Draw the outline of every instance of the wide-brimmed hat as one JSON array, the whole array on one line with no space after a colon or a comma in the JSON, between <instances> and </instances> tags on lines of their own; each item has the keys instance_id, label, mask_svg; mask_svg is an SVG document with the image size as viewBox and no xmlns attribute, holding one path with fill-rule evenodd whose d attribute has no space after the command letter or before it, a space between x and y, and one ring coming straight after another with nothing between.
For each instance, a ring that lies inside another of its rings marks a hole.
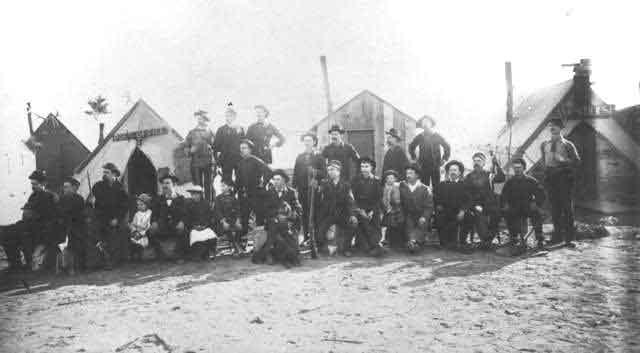
<instances>
[{"instance_id":1,"label":"wide-brimmed hat","mask_svg":"<svg viewBox=\"0 0 640 353\"><path fill-rule=\"evenodd\" d=\"M302 134L300 138L301 141L303 141L305 137L310 137L312 138L314 142L314 146L317 146L318 142L318 138L317 135L311 132L307 132L303 134Z\"/></svg>"},{"instance_id":2,"label":"wide-brimmed hat","mask_svg":"<svg viewBox=\"0 0 640 353\"><path fill-rule=\"evenodd\" d=\"M102 168L110 171L118 177L121 175L120 171L114 163L108 162L102 166Z\"/></svg>"},{"instance_id":3,"label":"wide-brimmed hat","mask_svg":"<svg viewBox=\"0 0 640 353\"><path fill-rule=\"evenodd\" d=\"M332 160L327 163L327 168L333 167L335 168L342 169L342 163L340 161L336 160Z\"/></svg>"},{"instance_id":4,"label":"wide-brimmed hat","mask_svg":"<svg viewBox=\"0 0 640 353\"><path fill-rule=\"evenodd\" d=\"M152 200L151 196L145 193L141 193L143 194L138 195L137 200L139 200L143 202L148 208L150 205Z\"/></svg>"},{"instance_id":5,"label":"wide-brimmed hat","mask_svg":"<svg viewBox=\"0 0 640 353\"><path fill-rule=\"evenodd\" d=\"M562 129L563 128L565 127L564 121L562 119L558 118L553 118L549 120L548 124L556 126Z\"/></svg>"},{"instance_id":6,"label":"wide-brimmed hat","mask_svg":"<svg viewBox=\"0 0 640 353\"><path fill-rule=\"evenodd\" d=\"M246 139L241 139L239 144L245 144L251 148L253 150L255 145L254 144L251 140L244 138Z\"/></svg>"},{"instance_id":7,"label":"wide-brimmed hat","mask_svg":"<svg viewBox=\"0 0 640 353\"><path fill-rule=\"evenodd\" d=\"M173 172L169 171L168 171L164 173L158 178L159 182L163 182L166 179L170 179L175 183L176 183L180 180L179 179Z\"/></svg>"},{"instance_id":8,"label":"wide-brimmed hat","mask_svg":"<svg viewBox=\"0 0 640 353\"><path fill-rule=\"evenodd\" d=\"M363 157L362 157L358 160L358 164L365 163L369 163L374 171L376 167L376 163L371 157L365 156Z\"/></svg>"},{"instance_id":9,"label":"wide-brimmed hat","mask_svg":"<svg viewBox=\"0 0 640 353\"><path fill-rule=\"evenodd\" d=\"M187 192L194 193L204 193L204 190L202 186L198 185L192 185L186 189Z\"/></svg>"},{"instance_id":10,"label":"wide-brimmed hat","mask_svg":"<svg viewBox=\"0 0 640 353\"><path fill-rule=\"evenodd\" d=\"M405 171L411 169L409 170L413 170L419 177L421 174L421 169L419 165L415 163L412 163L408 165L404 168Z\"/></svg>"},{"instance_id":11,"label":"wide-brimmed hat","mask_svg":"<svg viewBox=\"0 0 640 353\"><path fill-rule=\"evenodd\" d=\"M255 110L260 109L264 111L267 117L268 115L269 117L270 111L265 107L267 106L262 105L258 104L260 105L255 105L254 108Z\"/></svg>"},{"instance_id":12,"label":"wide-brimmed hat","mask_svg":"<svg viewBox=\"0 0 640 353\"><path fill-rule=\"evenodd\" d=\"M393 170L387 170L383 172L382 177L382 181L386 181L386 178L390 175L396 176L395 177L397 181L398 179L399 181L400 177L397 171Z\"/></svg>"},{"instance_id":13,"label":"wide-brimmed hat","mask_svg":"<svg viewBox=\"0 0 640 353\"><path fill-rule=\"evenodd\" d=\"M69 176L69 177L64 178L64 182L68 182L70 184L75 187L78 187L80 184L80 182L76 179L73 177Z\"/></svg>"},{"instance_id":14,"label":"wide-brimmed hat","mask_svg":"<svg viewBox=\"0 0 640 353\"><path fill-rule=\"evenodd\" d=\"M455 160L451 160L445 164L445 172L448 172L451 166L456 165L457 165L459 169L461 174L465 173L464 172L464 165L462 162Z\"/></svg>"},{"instance_id":15,"label":"wide-brimmed hat","mask_svg":"<svg viewBox=\"0 0 640 353\"><path fill-rule=\"evenodd\" d=\"M429 121L430 127L434 127L436 124L436 122L433 117L432 117L428 115L425 115L419 119L418 123L420 127L424 128L424 124L425 120L428 121Z\"/></svg>"},{"instance_id":16,"label":"wide-brimmed hat","mask_svg":"<svg viewBox=\"0 0 640 353\"><path fill-rule=\"evenodd\" d=\"M479 158L483 160L483 161L487 161L485 160L487 159L485 154L481 152L477 152L473 154L472 159Z\"/></svg>"},{"instance_id":17,"label":"wide-brimmed hat","mask_svg":"<svg viewBox=\"0 0 640 353\"><path fill-rule=\"evenodd\" d=\"M277 169L272 172L272 176L274 176L278 175L282 177L285 181L285 182L289 182L289 175L282 169Z\"/></svg>"},{"instance_id":18,"label":"wide-brimmed hat","mask_svg":"<svg viewBox=\"0 0 640 353\"><path fill-rule=\"evenodd\" d=\"M399 133L396 128L392 128L387 131L384 133L395 138L399 140L403 140L402 139Z\"/></svg>"},{"instance_id":19,"label":"wide-brimmed hat","mask_svg":"<svg viewBox=\"0 0 640 353\"><path fill-rule=\"evenodd\" d=\"M329 134L334 131L336 131L340 133L340 134L344 134L345 132L345 130L338 124L333 124L328 131Z\"/></svg>"},{"instance_id":20,"label":"wide-brimmed hat","mask_svg":"<svg viewBox=\"0 0 640 353\"><path fill-rule=\"evenodd\" d=\"M514 158L513 158L511 162L512 165L518 163L523 165L524 169L526 169L527 165L526 161L522 158L518 157Z\"/></svg>"},{"instance_id":21,"label":"wide-brimmed hat","mask_svg":"<svg viewBox=\"0 0 640 353\"><path fill-rule=\"evenodd\" d=\"M34 180L41 183L46 181L47 178L46 173L44 170L35 170L29 175L28 179L30 180Z\"/></svg>"},{"instance_id":22,"label":"wide-brimmed hat","mask_svg":"<svg viewBox=\"0 0 640 353\"><path fill-rule=\"evenodd\" d=\"M197 110L199 111L194 112L194 116L198 118L198 117L202 118L207 121L210 121L210 119L207 114L208 114L207 111L201 110Z\"/></svg>"}]
</instances>

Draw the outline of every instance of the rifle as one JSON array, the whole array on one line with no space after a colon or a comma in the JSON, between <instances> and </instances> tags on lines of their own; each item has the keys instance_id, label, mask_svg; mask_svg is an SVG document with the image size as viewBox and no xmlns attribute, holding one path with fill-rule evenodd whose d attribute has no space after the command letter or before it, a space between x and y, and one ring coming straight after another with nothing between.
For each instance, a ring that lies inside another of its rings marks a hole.
<instances>
[{"instance_id":1,"label":"rifle","mask_svg":"<svg viewBox=\"0 0 640 353\"><path fill-rule=\"evenodd\" d=\"M309 222L308 220L309 228L309 237L311 249L311 255L312 259L317 259L317 249L314 217L315 219L315 189L312 185L312 181L316 180L316 171L313 166L309 166L310 169L308 175L308 199L310 204L309 209Z\"/></svg>"}]
</instances>

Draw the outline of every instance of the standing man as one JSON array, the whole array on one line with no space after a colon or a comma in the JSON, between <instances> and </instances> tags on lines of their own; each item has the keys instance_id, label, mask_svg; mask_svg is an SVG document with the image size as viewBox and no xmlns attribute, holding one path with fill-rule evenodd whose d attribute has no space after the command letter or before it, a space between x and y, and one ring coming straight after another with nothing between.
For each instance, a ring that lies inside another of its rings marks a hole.
<instances>
[{"instance_id":1,"label":"standing man","mask_svg":"<svg viewBox=\"0 0 640 353\"><path fill-rule=\"evenodd\" d=\"M244 135L244 129L241 127L233 124L236 118L237 114L233 108L232 103L229 103L225 112L225 123L223 126L219 127L216 133L213 145L213 150L217 164L221 166L222 172L222 178L225 180L232 180L232 175L234 171L237 175L237 165L241 158L239 151L239 144Z\"/></svg>"},{"instance_id":2,"label":"standing man","mask_svg":"<svg viewBox=\"0 0 640 353\"><path fill-rule=\"evenodd\" d=\"M191 157L191 165L190 169L193 183L204 188L207 200L211 200L212 196L212 171L214 167L213 151L214 149L214 133L207 127L210 120L205 111L199 110L193 114L197 119L197 126L189 132L185 140L185 146L186 154Z\"/></svg>"},{"instance_id":3,"label":"standing man","mask_svg":"<svg viewBox=\"0 0 640 353\"><path fill-rule=\"evenodd\" d=\"M166 255L161 247L160 240L175 239L176 245L175 251L178 257L186 257L189 246L189 240L186 225L187 221L186 206L186 199L175 191L175 185L179 180L172 172L168 172L160 176L159 181L161 183L162 191L161 195L156 200L152 208L151 224L149 242L153 248L157 258L164 259Z\"/></svg>"},{"instance_id":4,"label":"standing man","mask_svg":"<svg viewBox=\"0 0 640 353\"><path fill-rule=\"evenodd\" d=\"M405 176L405 167L409 166L409 161L405 152L401 145L402 139L395 128L391 128L389 131L385 132L387 135L387 141L388 149L384 157L383 164L383 173L391 170L395 171L400 176L400 180L404 180Z\"/></svg>"},{"instance_id":5,"label":"standing man","mask_svg":"<svg viewBox=\"0 0 640 353\"><path fill-rule=\"evenodd\" d=\"M352 162L357 164L360 158L358 153L352 145L343 141L343 135L345 132L339 124L333 124L329 130L330 140L330 144L324 147L321 155L328 161L336 160L340 162L341 166L341 174L342 180L349 182L351 180Z\"/></svg>"},{"instance_id":6,"label":"standing man","mask_svg":"<svg viewBox=\"0 0 640 353\"><path fill-rule=\"evenodd\" d=\"M243 139L240 143L239 148L242 159L239 161L236 182L241 208L241 216L244 236L248 233L250 215L252 211L255 213L255 222L256 226L264 226L264 216L265 186L271 176L271 171L267 164L259 158L252 154L252 150L255 148L253 142L247 139Z\"/></svg>"},{"instance_id":7,"label":"standing man","mask_svg":"<svg viewBox=\"0 0 640 353\"><path fill-rule=\"evenodd\" d=\"M445 171L448 177L448 180L441 182L435 190L434 202L436 206L436 221L441 245L447 247L454 247L458 244L463 248L468 244L462 231L466 214L471 205L471 195L466 184L463 181L462 176L464 172L464 165L458 161L452 160L445 165Z\"/></svg>"},{"instance_id":8,"label":"standing man","mask_svg":"<svg viewBox=\"0 0 640 353\"><path fill-rule=\"evenodd\" d=\"M405 231L407 235L407 248L412 253L416 252L424 246L427 232L429 228L429 221L433 213L433 196L429 188L420 181L420 167L414 163L405 167L405 174L406 180L400 183L400 196L402 208L405 215Z\"/></svg>"},{"instance_id":9,"label":"standing man","mask_svg":"<svg viewBox=\"0 0 640 353\"><path fill-rule=\"evenodd\" d=\"M98 232L99 241L96 245L103 259L105 269L110 270L113 265L113 261L118 262L127 256L128 248L128 240L124 228L128 207L128 197L123 186L117 179L121 176L119 169L112 163L110 162L103 165L103 175L102 180L93 185L91 202L94 206Z\"/></svg>"},{"instance_id":10,"label":"standing man","mask_svg":"<svg viewBox=\"0 0 640 353\"><path fill-rule=\"evenodd\" d=\"M505 175L494 154L492 161L492 171L486 171L484 168L486 161L486 155L481 152L477 152L472 156L473 164L473 170L465 177L464 181L467 185L471 194L472 204L470 211L471 217L470 221L464 233L471 233L472 237L475 229L482 242L482 247L487 248L491 245L493 239L497 233L499 224L499 207L498 200L494 191L494 183L501 183L505 181Z\"/></svg>"},{"instance_id":11,"label":"standing man","mask_svg":"<svg viewBox=\"0 0 640 353\"><path fill-rule=\"evenodd\" d=\"M325 161L321 154L315 150L318 142L317 135L310 133L305 133L301 138L305 148L304 152L298 155L295 162L292 184L292 187L297 190L302 208L302 224L305 242L309 239L310 190L315 188L320 180L323 180L326 172Z\"/></svg>"},{"instance_id":12,"label":"standing man","mask_svg":"<svg viewBox=\"0 0 640 353\"><path fill-rule=\"evenodd\" d=\"M376 163L370 157L362 157L359 162L360 166L360 174L354 178L351 185L356 207L356 217L358 221L356 242L357 246L371 256L382 256L382 249L379 244L382 236L381 231L381 209L382 187L380 179L374 175Z\"/></svg>"},{"instance_id":13,"label":"standing man","mask_svg":"<svg viewBox=\"0 0 640 353\"><path fill-rule=\"evenodd\" d=\"M435 126L435 120L431 117L426 115L420 119L419 124L423 129L423 133L417 135L409 145L409 151L411 158L421 166L421 173L422 181L426 186L431 185L435 192L440 181L440 167L450 158L450 146L442 136L433 130ZM416 158L416 148L419 148L419 154Z\"/></svg>"},{"instance_id":14,"label":"standing man","mask_svg":"<svg viewBox=\"0 0 640 353\"><path fill-rule=\"evenodd\" d=\"M549 126L549 130L551 135L551 139L542 143L541 146L542 160L544 164L545 173L544 181L546 190L551 204L552 214L552 221L554 225L554 232L552 240L554 242L564 241L568 247L575 247L574 241L574 209L573 198L574 194L576 170L580 162L580 158L576 149L573 143L562 136L562 131L564 124L562 120L558 118L550 119Z\"/></svg>"},{"instance_id":15,"label":"standing man","mask_svg":"<svg viewBox=\"0 0 640 353\"><path fill-rule=\"evenodd\" d=\"M262 160L268 165L272 163L272 148L282 146L285 142L285 138L275 126L265 121L269 115L269 111L264 105L257 105L254 107L257 118L257 122L248 127L246 138L251 140L254 145L253 154L257 157ZM276 142L271 142L274 135L279 140Z\"/></svg>"},{"instance_id":16,"label":"standing man","mask_svg":"<svg viewBox=\"0 0 640 353\"><path fill-rule=\"evenodd\" d=\"M544 238L542 228L542 206L545 200L545 196L543 187L535 178L524 174L526 167L526 162L521 158L513 158L512 163L514 172L514 176L507 180L501 193L503 210L509 231L511 242L515 244L520 236L526 234L528 227L523 227L526 223L526 219L530 219L535 233L538 247L541 248L544 246Z\"/></svg>"},{"instance_id":17,"label":"standing man","mask_svg":"<svg viewBox=\"0 0 640 353\"><path fill-rule=\"evenodd\" d=\"M87 243L86 245L87 229L85 211L85 204L84 200L77 192L80 182L72 177L67 177L63 183L63 193L58 203L58 213L63 234L69 236L69 245L71 250L78 260L76 264L78 270L82 271L86 270L86 255Z\"/></svg>"}]
</instances>

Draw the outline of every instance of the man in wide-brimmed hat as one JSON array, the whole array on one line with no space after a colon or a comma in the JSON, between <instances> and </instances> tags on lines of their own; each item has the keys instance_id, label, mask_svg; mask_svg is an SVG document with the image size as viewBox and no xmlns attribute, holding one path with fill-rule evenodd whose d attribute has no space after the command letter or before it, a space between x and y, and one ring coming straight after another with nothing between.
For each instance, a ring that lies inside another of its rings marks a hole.
<instances>
[{"instance_id":1,"label":"man in wide-brimmed hat","mask_svg":"<svg viewBox=\"0 0 640 353\"><path fill-rule=\"evenodd\" d=\"M447 141L438 133L434 131L435 121L431 116L424 116L419 121L419 125L423 128L423 132L415 137L409 145L409 153L412 159L420 165L421 169L421 180L426 186L431 185L433 189L436 189L440 181L440 166L449 159L450 153L450 147ZM417 148L419 155L416 155Z\"/></svg>"},{"instance_id":2,"label":"man in wide-brimmed hat","mask_svg":"<svg viewBox=\"0 0 640 353\"><path fill-rule=\"evenodd\" d=\"M156 200L152 208L152 219L150 232L149 243L153 248L158 258L165 259L166 255L160 243L169 239L174 239L176 246L175 251L177 256L182 258L186 256L188 247L187 219L186 198L175 191L176 183L180 180L172 171L168 171L159 177L162 191L160 196Z\"/></svg>"},{"instance_id":3,"label":"man in wide-brimmed hat","mask_svg":"<svg viewBox=\"0 0 640 353\"><path fill-rule=\"evenodd\" d=\"M464 166L460 161L452 160L445 164L445 171L447 175L447 180L440 182L434 193L434 203L436 207L436 223L439 235L441 245L453 248L468 249L465 235L463 233L463 227L467 212L471 206L471 194L468 187L463 180Z\"/></svg>"},{"instance_id":4,"label":"man in wide-brimmed hat","mask_svg":"<svg viewBox=\"0 0 640 353\"><path fill-rule=\"evenodd\" d=\"M246 135L246 138L252 141L254 145L253 154L257 157L262 160L268 165L272 163L272 148L277 147L281 147L285 142L286 140L277 127L266 121L270 114L269 110L263 105L256 105L254 108L256 113L257 121L248 127ZM277 140L276 142L272 141L275 136Z\"/></svg>"},{"instance_id":5,"label":"man in wide-brimmed hat","mask_svg":"<svg viewBox=\"0 0 640 353\"><path fill-rule=\"evenodd\" d=\"M541 144L542 160L545 172L544 182L551 206L552 219L554 226L552 241L557 242L564 241L567 246L574 247L573 240L575 240L574 209L573 201L575 188L576 171L581 159L574 144L561 135L564 125L563 119L555 118L549 121L549 130L551 138Z\"/></svg>"},{"instance_id":6,"label":"man in wide-brimmed hat","mask_svg":"<svg viewBox=\"0 0 640 353\"><path fill-rule=\"evenodd\" d=\"M359 175L353 178L351 185L356 208L356 216L358 223L356 234L356 246L367 254L374 256L381 256L383 253L379 243L382 237L381 230L381 209L382 185L380 179L374 175L376 164L372 158L368 157L363 157L359 159Z\"/></svg>"},{"instance_id":7,"label":"man in wide-brimmed hat","mask_svg":"<svg viewBox=\"0 0 640 353\"><path fill-rule=\"evenodd\" d=\"M424 247L426 236L429 230L429 221L433 213L433 196L430 189L420 181L420 176L421 168L415 163L411 163L404 168L405 180L400 185L400 196L402 208L405 218L406 245L409 252L414 253L420 250Z\"/></svg>"},{"instance_id":8,"label":"man in wide-brimmed hat","mask_svg":"<svg viewBox=\"0 0 640 353\"><path fill-rule=\"evenodd\" d=\"M128 240L126 234L123 230L126 223L126 216L128 209L128 196L123 186L118 180L121 173L115 164L110 162L103 165L103 173L102 180L93 185L91 195L90 201L93 201L99 238L97 246L102 257L104 267L109 270L114 263L127 258L128 254Z\"/></svg>"},{"instance_id":9,"label":"man in wide-brimmed hat","mask_svg":"<svg viewBox=\"0 0 640 353\"><path fill-rule=\"evenodd\" d=\"M225 124L219 127L216 133L213 146L214 153L217 164L222 168L222 178L231 180L234 170L237 175L237 165L241 158L239 150L240 141L244 136L245 132L243 127L234 124L237 114L231 102L227 106L225 113Z\"/></svg>"},{"instance_id":10,"label":"man in wide-brimmed hat","mask_svg":"<svg viewBox=\"0 0 640 353\"><path fill-rule=\"evenodd\" d=\"M301 135L301 140L305 148L303 152L298 155L295 161L292 183L292 187L297 190L302 208L302 224L305 241L309 239L310 192L316 187L318 182L324 178L326 171L326 164L325 160L322 156L316 149L318 138L314 133L309 132Z\"/></svg>"},{"instance_id":11,"label":"man in wide-brimmed hat","mask_svg":"<svg viewBox=\"0 0 640 353\"><path fill-rule=\"evenodd\" d=\"M78 180L72 177L66 177L63 182L63 192L57 205L57 212L62 233L61 239L64 235L69 237L69 246L72 252L76 257L77 261L75 263L80 271L86 270L87 229L86 216L84 199L76 192L80 184Z\"/></svg>"},{"instance_id":12,"label":"man in wide-brimmed hat","mask_svg":"<svg viewBox=\"0 0 640 353\"><path fill-rule=\"evenodd\" d=\"M393 170L398 173L401 179L399 180L404 180L404 169L409 163L406 153L402 146L402 138L396 128L392 128L384 133L387 135L387 143L388 149L385 154L383 161L383 167L382 171L385 172L389 170Z\"/></svg>"},{"instance_id":13,"label":"man in wide-brimmed hat","mask_svg":"<svg viewBox=\"0 0 640 353\"><path fill-rule=\"evenodd\" d=\"M333 124L328 131L331 143L323 148L322 155L327 161L335 160L340 162L342 166L341 175L342 180L350 181L352 176L352 169L356 169L358 168L353 168L352 163L358 163L360 157L358 153L352 145L344 141L343 138L345 131L339 124Z\"/></svg>"},{"instance_id":14,"label":"man in wide-brimmed hat","mask_svg":"<svg viewBox=\"0 0 640 353\"><path fill-rule=\"evenodd\" d=\"M197 119L197 126L189 132L184 143L185 149L191 160L190 170L193 183L204 187L206 199L211 199L212 175L212 171L214 168L214 160L213 156L214 146L214 133L209 129L208 124L210 120L206 111L200 110L193 114Z\"/></svg>"},{"instance_id":15,"label":"man in wide-brimmed hat","mask_svg":"<svg viewBox=\"0 0 640 353\"><path fill-rule=\"evenodd\" d=\"M255 222L256 226L264 226L264 213L265 187L271 177L271 170L267 164L261 159L255 156L252 152L256 145L249 139L243 139L240 143L240 151L242 159L238 163L238 173L236 177L236 185L242 210L242 222L244 234L248 233L249 221L252 211L255 215Z\"/></svg>"}]
</instances>

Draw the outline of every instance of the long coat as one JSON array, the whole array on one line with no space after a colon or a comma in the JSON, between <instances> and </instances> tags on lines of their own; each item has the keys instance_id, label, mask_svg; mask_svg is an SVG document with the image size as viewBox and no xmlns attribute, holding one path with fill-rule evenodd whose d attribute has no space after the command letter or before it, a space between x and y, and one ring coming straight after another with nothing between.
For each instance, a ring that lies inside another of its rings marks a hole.
<instances>
[{"instance_id":1,"label":"long coat","mask_svg":"<svg viewBox=\"0 0 640 353\"><path fill-rule=\"evenodd\" d=\"M213 156L214 134L209 128L204 129L199 127L196 127L189 132L185 140L185 145L191 158L191 166L202 168L211 166L213 162Z\"/></svg>"},{"instance_id":2,"label":"long coat","mask_svg":"<svg viewBox=\"0 0 640 353\"><path fill-rule=\"evenodd\" d=\"M330 144L324 147L322 152L322 156L328 161L335 160L340 161L342 165L341 174L341 179L347 181L351 181L351 175L352 163L357 163L360 157L358 153L352 145L348 143L344 143L338 144ZM355 168L356 170L359 168Z\"/></svg>"},{"instance_id":3,"label":"long coat","mask_svg":"<svg viewBox=\"0 0 640 353\"><path fill-rule=\"evenodd\" d=\"M261 159L267 164L272 164L272 152L270 148L270 142L273 136L277 137L278 141L275 146L280 147L285 143L285 138L273 124L257 122L251 125L250 125L247 131L246 138L250 140L254 143L254 148L252 153L257 157Z\"/></svg>"},{"instance_id":4,"label":"long coat","mask_svg":"<svg viewBox=\"0 0 640 353\"><path fill-rule=\"evenodd\" d=\"M326 165L325 160L320 153L314 151L310 153L305 152L298 155L295 161L292 182L293 187L299 190L304 190L308 188L310 167L316 172L316 180L322 180L326 173Z\"/></svg>"},{"instance_id":5,"label":"long coat","mask_svg":"<svg viewBox=\"0 0 640 353\"><path fill-rule=\"evenodd\" d=\"M450 146L446 140L441 135L436 132L427 132L425 131L414 138L409 146L409 152L412 159L416 159L415 149L419 147L419 158L418 162L422 168L430 167L433 168L438 168L443 160L448 160L450 156ZM444 151L442 155L441 146Z\"/></svg>"},{"instance_id":6,"label":"long coat","mask_svg":"<svg viewBox=\"0 0 640 353\"><path fill-rule=\"evenodd\" d=\"M128 197L123 185L118 181L114 181L112 185L102 179L94 185L92 189L92 193L95 198L95 213L97 218L106 221L113 219L123 220L127 213L129 204Z\"/></svg>"},{"instance_id":7,"label":"long coat","mask_svg":"<svg viewBox=\"0 0 640 353\"><path fill-rule=\"evenodd\" d=\"M396 145L389 148L385 154L383 161L383 166L382 171L383 173L388 170L393 170L397 172L400 176L400 180L404 180L405 176L405 167L409 165L409 161L405 152L401 146Z\"/></svg>"},{"instance_id":8,"label":"long coat","mask_svg":"<svg viewBox=\"0 0 640 353\"><path fill-rule=\"evenodd\" d=\"M316 203L316 209L318 210L319 220L322 220L329 217L340 221L340 225L346 225L349 217L354 216L356 208L351 189L349 184L341 180L335 185L331 180L325 179L320 184L317 192Z\"/></svg>"},{"instance_id":9,"label":"long coat","mask_svg":"<svg viewBox=\"0 0 640 353\"><path fill-rule=\"evenodd\" d=\"M538 206L542 206L545 200L545 192L542 184L532 177L528 175L523 175L521 176L514 176L507 180L503 188L501 196L503 205L508 207L517 212L526 212L529 208L529 204L534 201Z\"/></svg>"},{"instance_id":10,"label":"long coat","mask_svg":"<svg viewBox=\"0 0 640 353\"><path fill-rule=\"evenodd\" d=\"M236 184L238 191L247 193L248 194L252 194L263 187L269 180L271 176L271 170L265 162L256 156L250 155L240 160L238 164L238 172L236 178Z\"/></svg>"},{"instance_id":11,"label":"long coat","mask_svg":"<svg viewBox=\"0 0 640 353\"><path fill-rule=\"evenodd\" d=\"M217 129L213 143L213 150L219 164L223 166L231 166L235 167L241 158L239 148L240 141L244 135L244 130L242 127L230 126L226 124Z\"/></svg>"}]
</instances>

